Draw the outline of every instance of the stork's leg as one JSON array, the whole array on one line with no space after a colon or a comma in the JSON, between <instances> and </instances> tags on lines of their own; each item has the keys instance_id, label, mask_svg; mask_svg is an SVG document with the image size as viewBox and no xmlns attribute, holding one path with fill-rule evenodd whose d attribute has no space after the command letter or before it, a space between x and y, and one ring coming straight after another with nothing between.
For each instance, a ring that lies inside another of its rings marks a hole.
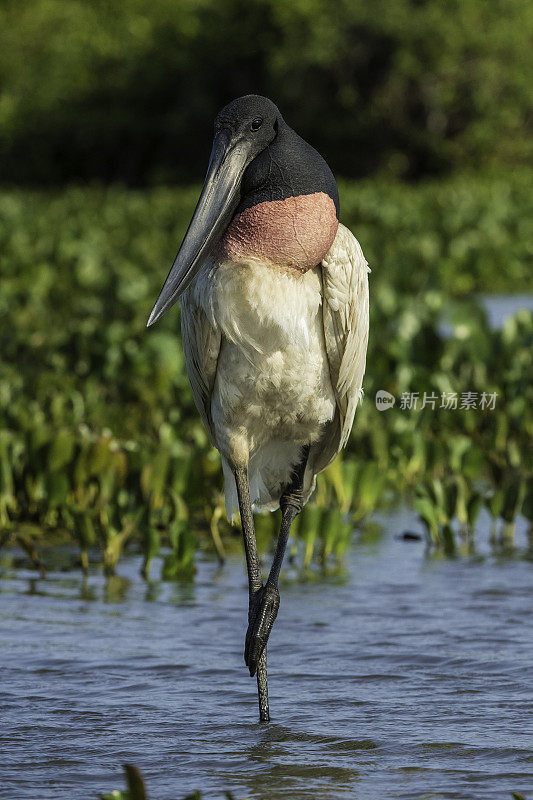
<instances>
[{"instance_id":1,"label":"stork's leg","mask_svg":"<svg viewBox=\"0 0 533 800\"><path fill-rule=\"evenodd\" d=\"M247 568L249 589L249 622L254 605L254 600L261 591L263 586L254 528L253 517L249 488L248 473L246 468L238 468L234 472L236 482L241 520ZM256 667L260 718L261 723L270 721L268 694L266 648L264 648ZM249 674L254 675L255 670Z\"/></svg>"},{"instance_id":2,"label":"stork's leg","mask_svg":"<svg viewBox=\"0 0 533 800\"><path fill-rule=\"evenodd\" d=\"M279 575L290 531L291 524L302 508L303 502L303 480L310 447L306 446L303 450L302 458L294 471L292 481L284 489L280 499L280 506L282 513L282 520L275 553L269 576L265 585L253 596L245 647L245 661L252 676L259 668L261 658L266 649L267 641L278 612L280 600L278 585Z\"/></svg>"}]
</instances>

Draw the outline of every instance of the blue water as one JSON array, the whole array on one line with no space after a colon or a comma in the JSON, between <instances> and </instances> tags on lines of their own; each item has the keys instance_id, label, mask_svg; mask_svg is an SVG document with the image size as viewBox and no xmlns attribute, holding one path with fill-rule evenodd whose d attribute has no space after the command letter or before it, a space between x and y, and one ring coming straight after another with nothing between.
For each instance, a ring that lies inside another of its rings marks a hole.
<instances>
[{"instance_id":1,"label":"blue water","mask_svg":"<svg viewBox=\"0 0 533 800\"><path fill-rule=\"evenodd\" d=\"M524 523L518 527L514 549L491 551L483 518L475 552L448 559L427 551L424 543L397 540L400 530L417 528L414 516L403 512L376 517L381 527L356 538L346 557L345 577L305 583L285 579L281 588L281 609L268 646L272 724L258 725L254 680L249 678L242 660L248 590L242 556L234 555L222 568L203 556L193 584L143 583L137 556L125 558L111 582L94 573L86 583L69 565L42 580L4 556L0 574L1 719L0 742L0 797L4 800L50 800L90 798L123 786L121 763L134 762L144 772L151 800L176 800L198 788L205 798L222 798L228 789L239 799L356 798L360 800L428 797L467 800L511 799L511 791L533 791L533 698L532 552L528 549Z\"/></svg>"},{"instance_id":2,"label":"blue water","mask_svg":"<svg viewBox=\"0 0 533 800\"><path fill-rule=\"evenodd\" d=\"M480 298L487 312L489 325L493 328L500 328L507 318L511 316L518 311L524 309L533 311L533 295L483 295Z\"/></svg>"}]
</instances>

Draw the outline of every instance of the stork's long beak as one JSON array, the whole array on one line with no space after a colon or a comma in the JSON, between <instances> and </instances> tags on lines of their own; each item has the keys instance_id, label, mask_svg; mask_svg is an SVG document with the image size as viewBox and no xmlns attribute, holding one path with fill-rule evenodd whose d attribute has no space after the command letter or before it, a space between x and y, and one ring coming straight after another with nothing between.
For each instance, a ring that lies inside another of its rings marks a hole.
<instances>
[{"instance_id":1,"label":"stork's long beak","mask_svg":"<svg viewBox=\"0 0 533 800\"><path fill-rule=\"evenodd\" d=\"M244 172L253 157L249 143L243 139L232 141L230 130L223 129L215 137L205 182L193 216L178 253L148 320L147 326L154 324L176 301L193 279L222 236L231 219L240 199L241 180Z\"/></svg>"}]
</instances>

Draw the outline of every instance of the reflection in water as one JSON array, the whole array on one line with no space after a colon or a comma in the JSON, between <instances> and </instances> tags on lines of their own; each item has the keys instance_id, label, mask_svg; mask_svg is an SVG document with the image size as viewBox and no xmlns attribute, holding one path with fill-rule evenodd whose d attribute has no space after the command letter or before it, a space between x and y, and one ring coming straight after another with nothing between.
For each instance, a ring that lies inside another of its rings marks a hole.
<instances>
[{"instance_id":1,"label":"reflection in water","mask_svg":"<svg viewBox=\"0 0 533 800\"><path fill-rule=\"evenodd\" d=\"M145 602L157 602L161 598L163 589L161 581L150 580L145 583L146 591L144 596Z\"/></svg>"},{"instance_id":2,"label":"reflection in water","mask_svg":"<svg viewBox=\"0 0 533 800\"><path fill-rule=\"evenodd\" d=\"M28 580L27 594L31 596L32 595L36 595L40 594L39 583L38 579L33 577Z\"/></svg>"},{"instance_id":3,"label":"reflection in water","mask_svg":"<svg viewBox=\"0 0 533 800\"><path fill-rule=\"evenodd\" d=\"M119 575L106 576L104 587L104 598L107 603L115 603L124 602L127 598L131 584L130 580Z\"/></svg>"},{"instance_id":4,"label":"reflection in water","mask_svg":"<svg viewBox=\"0 0 533 800\"><path fill-rule=\"evenodd\" d=\"M80 587L79 598L84 601L88 602L91 601L95 601L97 598L97 590L95 585L91 583L87 576L83 575L80 582Z\"/></svg>"},{"instance_id":5,"label":"reflection in water","mask_svg":"<svg viewBox=\"0 0 533 800\"><path fill-rule=\"evenodd\" d=\"M531 552L523 525L517 529L515 548L491 550L488 539L489 519L481 520L487 537L458 542L453 558L426 548L424 541L397 539L403 530L420 531L412 514L379 515L374 526L355 538L342 576L298 582L290 568L285 574L280 611L269 649L272 725L258 726L255 687L241 660L248 602L244 561L235 556L223 567L202 559L193 583L142 582L138 558L125 559L114 578L50 570L46 581L4 559L0 565L0 629L3 673L0 689L3 714L0 742L3 796L26 800L96 796L122 784L121 763L134 762L143 770L153 800L175 800L199 788L208 800L231 790L237 798L292 799L344 797L373 800L379 797L500 798L531 787L533 739L523 716L531 695Z\"/></svg>"}]
</instances>

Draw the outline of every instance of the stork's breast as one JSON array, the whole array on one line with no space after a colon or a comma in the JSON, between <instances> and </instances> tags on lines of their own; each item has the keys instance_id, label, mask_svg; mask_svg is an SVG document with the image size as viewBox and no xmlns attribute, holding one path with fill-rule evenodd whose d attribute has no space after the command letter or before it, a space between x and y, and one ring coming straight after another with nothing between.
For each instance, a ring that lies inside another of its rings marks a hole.
<instances>
[{"instance_id":1,"label":"stork's breast","mask_svg":"<svg viewBox=\"0 0 533 800\"><path fill-rule=\"evenodd\" d=\"M304 272L318 265L331 247L337 231L338 221L334 202L328 194L320 192L278 200L261 202L237 214L230 224L219 246L219 257L234 261L241 261L250 258L256 258L282 268Z\"/></svg>"}]
</instances>

